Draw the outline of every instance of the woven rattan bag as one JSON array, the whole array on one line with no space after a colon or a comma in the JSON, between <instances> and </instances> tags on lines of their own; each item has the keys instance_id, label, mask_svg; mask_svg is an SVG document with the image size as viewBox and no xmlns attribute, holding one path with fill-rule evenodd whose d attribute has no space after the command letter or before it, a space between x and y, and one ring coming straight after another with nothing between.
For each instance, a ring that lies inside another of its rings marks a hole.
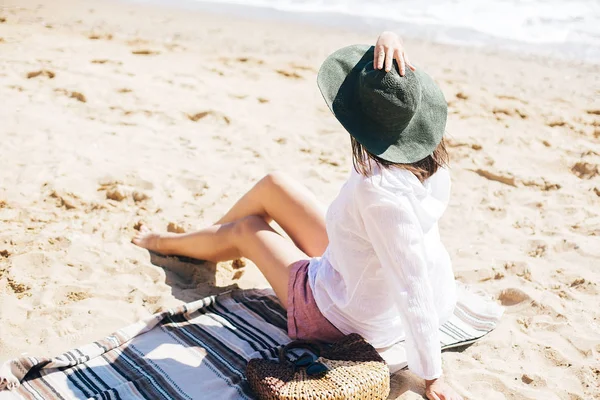
<instances>
[{"instance_id":1,"label":"woven rattan bag","mask_svg":"<svg viewBox=\"0 0 600 400\"><path fill-rule=\"evenodd\" d=\"M387 399L390 390L389 369L385 362L373 347L357 334L350 334L332 345L324 346L314 342L300 341L293 341L280 350L278 361L259 359L251 359L247 366L246 377L259 400L311 400L316 399L339 400L346 399L369 400ZM289 350L300 348L310 350L312 354L307 353L299 357L293 362L288 360L286 356Z\"/></svg>"}]
</instances>

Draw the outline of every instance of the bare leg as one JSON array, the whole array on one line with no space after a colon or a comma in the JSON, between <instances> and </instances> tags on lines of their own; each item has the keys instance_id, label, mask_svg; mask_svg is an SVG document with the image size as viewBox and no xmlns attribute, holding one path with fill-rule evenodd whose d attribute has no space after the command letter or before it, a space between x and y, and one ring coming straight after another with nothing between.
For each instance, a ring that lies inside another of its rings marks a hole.
<instances>
[{"instance_id":1,"label":"bare leg","mask_svg":"<svg viewBox=\"0 0 600 400\"><path fill-rule=\"evenodd\" d=\"M133 243L139 246L164 255L177 255L215 262L230 260L242 257L232 240L232 236L231 232L234 227L235 223L227 223L229 224L214 225L196 232L183 234L169 233L157 233L151 232L147 227L142 226L139 233L133 238Z\"/></svg>"},{"instance_id":2,"label":"bare leg","mask_svg":"<svg viewBox=\"0 0 600 400\"><path fill-rule=\"evenodd\" d=\"M213 226L194 233L186 234L158 235L143 228L133 241L139 246L160 252L164 254L177 254L216 262L241 257L248 258L257 265L272 287L283 305L287 308L287 302L289 273L288 267L296 261L308 258L305 254L292 243L275 232L269 224L260 216L249 216L233 222Z\"/></svg>"},{"instance_id":3,"label":"bare leg","mask_svg":"<svg viewBox=\"0 0 600 400\"><path fill-rule=\"evenodd\" d=\"M327 232L325 227L324 210L309 190L285 175L280 173L272 173L262 179L234 205L226 215L217 222L217 224L226 224L253 215L262 216L267 222L274 220L289 236L296 245L309 256L313 257L322 255L328 244Z\"/></svg>"},{"instance_id":4,"label":"bare leg","mask_svg":"<svg viewBox=\"0 0 600 400\"><path fill-rule=\"evenodd\" d=\"M284 305L287 304L288 267L294 262L299 260L322 255L328 243L323 210L308 190L281 174L270 174L265 177L238 201L226 215L214 225L196 232L187 234L156 234L143 227L133 241L136 245L164 254L177 254L217 262L241 257L245 257L253 261L265 276ZM275 232L267 223L274 219L291 238L295 245Z\"/></svg>"},{"instance_id":5,"label":"bare leg","mask_svg":"<svg viewBox=\"0 0 600 400\"><path fill-rule=\"evenodd\" d=\"M299 249L287 239L276 233L266 221L260 217L251 216L243 219L236 223L236 236L239 250L243 257L250 259L253 263L257 265L275 292L283 306L287 309L289 272L289 268L294 262L308 258L306 254Z\"/></svg>"}]
</instances>

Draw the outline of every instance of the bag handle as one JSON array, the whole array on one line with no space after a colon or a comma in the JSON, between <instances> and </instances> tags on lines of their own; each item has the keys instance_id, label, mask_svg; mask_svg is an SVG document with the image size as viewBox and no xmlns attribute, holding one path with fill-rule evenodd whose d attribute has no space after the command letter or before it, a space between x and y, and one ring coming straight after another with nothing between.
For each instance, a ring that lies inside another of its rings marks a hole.
<instances>
[{"instance_id":1,"label":"bag handle","mask_svg":"<svg viewBox=\"0 0 600 400\"><path fill-rule=\"evenodd\" d=\"M287 362L286 355L290 350L295 349L306 349L312 351L318 357L320 357L322 350L322 346L318 343L306 340L295 340L280 348L279 353L279 362L282 364Z\"/></svg>"}]
</instances>

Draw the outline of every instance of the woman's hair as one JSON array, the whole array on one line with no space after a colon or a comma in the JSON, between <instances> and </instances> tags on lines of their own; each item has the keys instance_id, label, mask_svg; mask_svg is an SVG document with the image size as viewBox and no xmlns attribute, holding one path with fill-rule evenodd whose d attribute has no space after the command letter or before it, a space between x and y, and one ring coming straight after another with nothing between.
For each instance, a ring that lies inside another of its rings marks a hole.
<instances>
[{"instance_id":1,"label":"woman's hair","mask_svg":"<svg viewBox=\"0 0 600 400\"><path fill-rule=\"evenodd\" d=\"M389 168L393 167L407 170L411 172L422 182L432 176L439 168L447 165L449 157L446 148L444 138L439 144L432 154L417 162L408 164L396 163L384 160L368 152L355 138L351 136L354 168L359 173L365 176L371 175L372 171L372 167L371 160L382 168Z\"/></svg>"}]
</instances>

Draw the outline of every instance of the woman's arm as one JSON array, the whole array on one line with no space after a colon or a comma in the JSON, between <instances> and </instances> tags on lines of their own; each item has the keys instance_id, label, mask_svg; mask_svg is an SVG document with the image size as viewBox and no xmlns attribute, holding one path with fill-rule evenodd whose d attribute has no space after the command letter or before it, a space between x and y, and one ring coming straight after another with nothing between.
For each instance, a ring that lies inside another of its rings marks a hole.
<instances>
[{"instance_id":1,"label":"woman's arm","mask_svg":"<svg viewBox=\"0 0 600 400\"><path fill-rule=\"evenodd\" d=\"M375 68L380 70L385 67L385 71L390 72L395 59L399 68L399 72L401 76L405 76L405 69L407 65L412 71L417 70L411 63L404 49L401 38L397 34L387 31L381 34L378 38L375 46L374 61L373 61Z\"/></svg>"},{"instance_id":2,"label":"woman's arm","mask_svg":"<svg viewBox=\"0 0 600 400\"><path fill-rule=\"evenodd\" d=\"M442 376L441 359L441 348L439 332L439 319L435 308L433 294L429 279L423 245L423 231L416 217L407 211L408 203L405 207L400 203L400 199L388 194L381 194L379 188L369 188L366 183L356 195L361 211L361 216L370 242L390 284L390 295L394 297L401 317L406 337L406 350L410 370L425 380L432 380Z\"/></svg>"},{"instance_id":3,"label":"woman's arm","mask_svg":"<svg viewBox=\"0 0 600 400\"><path fill-rule=\"evenodd\" d=\"M405 207L397 197L381 191L366 182L357 194L357 198L366 232L385 273L389 276L391 295L395 297L406 335L405 339L408 364L411 371L425 380L427 397L431 400L458 400L462 398L440 379L442 374L441 359L441 347L439 333L439 319L434 304L434 296L430 283L424 253L422 229L416 217L408 211L408 203Z\"/></svg>"}]
</instances>

